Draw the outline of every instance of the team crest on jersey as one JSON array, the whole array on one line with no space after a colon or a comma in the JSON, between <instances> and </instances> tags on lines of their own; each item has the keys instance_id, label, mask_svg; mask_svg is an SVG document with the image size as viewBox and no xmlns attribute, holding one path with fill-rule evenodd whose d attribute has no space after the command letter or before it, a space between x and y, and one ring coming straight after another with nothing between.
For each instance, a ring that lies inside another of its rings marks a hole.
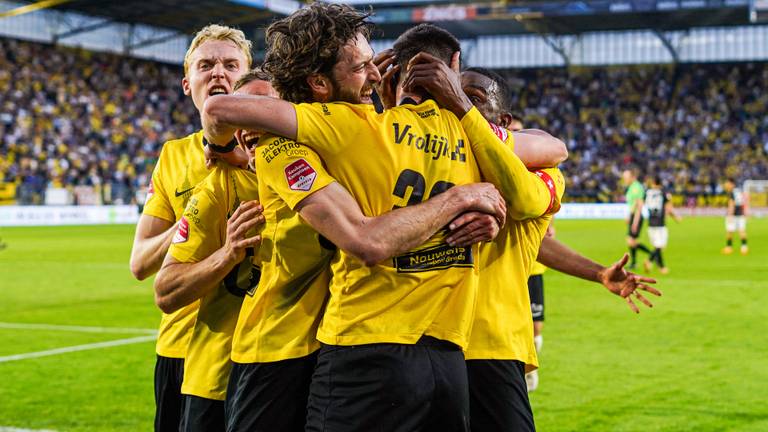
<instances>
[{"instance_id":1,"label":"team crest on jersey","mask_svg":"<svg viewBox=\"0 0 768 432\"><path fill-rule=\"evenodd\" d=\"M147 193L145 199L145 205L147 204L154 194L154 188L153 181L151 178L149 184L147 191Z\"/></svg>"},{"instance_id":2,"label":"team crest on jersey","mask_svg":"<svg viewBox=\"0 0 768 432\"><path fill-rule=\"evenodd\" d=\"M177 231L172 239L172 243L176 244L186 242L189 238L189 225L187 219L183 216L179 222Z\"/></svg>"},{"instance_id":3,"label":"team crest on jersey","mask_svg":"<svg viewBox=\"0 0 768 432\"><path fill-rule=\"evenodd\" d=\"M497 125L491 122L489 122L490 127L497 136L502 142L506 142L508 137L508 131L504 128Z\"/></svg>"},{"instance_id":4,"label":"team crest on jersey","mask_svg":"<svg viewBox=\"0 0 768 432\"><path fill-rule=\"evenodd\" d=\"M302 191L310 191L318 174L305 159L300 159L284 167L286 179L291 190Z\"/></svg>"}]
</instances>

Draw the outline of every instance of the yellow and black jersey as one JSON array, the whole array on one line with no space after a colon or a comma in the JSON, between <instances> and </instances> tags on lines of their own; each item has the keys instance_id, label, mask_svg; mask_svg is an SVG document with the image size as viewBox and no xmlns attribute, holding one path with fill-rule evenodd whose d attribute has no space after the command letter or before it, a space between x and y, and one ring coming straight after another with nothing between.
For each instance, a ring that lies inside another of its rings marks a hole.
<instances>
[{"instance_id":1,"label":"yellow and black jersey","mask_svg":"<svg viewBox=\"0 0 768 432\"><path fill-rule=\"evenodd\" d=\"M144 207L143 214L159 218L174 223L180 219L196 185L210 173L206 168L202 140L204 132L200 131L183 138L169 141L164 144L150 182ZM184 358L198 306L196 302L173 313L162 315L156 347L157 354L165 357Z\"/></svg>"},{"instance_id":2,"label":"yellow and black jersey","mask_svg":"<svg viewBox=\"0 0 768 432\"><path fill-rule=\"evenodd\" d=\"M538 255L539 248L553 215L557 210L564 191L564 178L557 168L536 171L532 174L547 186L547 192L539 194L536 200L548 210L542 216L518 221L509 219L494 241L481 245L480 256L480 290L478 296L476 313L469 346L465 354L467 359L519 360L526 363L528 370L536 367L538 363L533 342L533 328L527 280Z\"/></svg>"},{"instance_id":3,"label":"yellow and black jersey","mask_svg":"<svg viewBox=\"0 0 768 432\"><path fill-rule=\"evenodd\" d=\"M230 357L233 333L243 298L247 292L253 293L259 281L259 270L253 263L256 251L248 249L244 260L233 268L219 286L199 300L199 308L190 337L185 360L182 393L217 400L224 400L231 366ZM258 187L256 175L249 171L227 166L221 164L213 169L205 180L197 187L186 208L168 252L178 262L193 263L203 260L226 244L227 221L242 202L258 199Z\"/></svg>"},{"instance_id":4,"label":"yellow and black jersey","mask_svg":"<svg viewBox=\"0 0 768 432\"><path fill-rule=\"evenodd\" d=\"M534 261L531 268L530 274L531 276L536 275L542 275L547 269L547 267L539 262L538 261Z\"/></svg>"},{"instance_id":5,"label":"yellow and black jersey","mask_svg":"<svg viewBox=\"0 0 768 432\"><path fill-rule=\"evenodd\" d=\"M327 296L330 278L330 262L336 248L304 222L294 208L303 199L333 182L317 155L309 148L284 138L264 136L256 150L256 169L259 180L259 194L266 222L262 234L262 243L256 258L262 270L260 286L253 295L245 298L236 327L231 357L237 363L253 363L270 362L306 356L319 348L316 334Z\"/></svg>"},{"instance_id":6,"label":"yellow and black jersey","mask_svg":"<svg viewBox=\"0 0 768 432\"><path fill-rule=\"evenodd\" d=\"M456 185L477 182L480 177L467 137L455 115L438 107L432 100L418 105L408 104L377 114L373 106L338 103L297 104L298 141L312 148L323 160L329 173L352 194L366 216L377 216L399 207L417 204ZM351 345L373 343L396 343L413 344L423 335L428 335L466 347L473 314L477 284L477 248L450 247L444 243L445 232L440 232L422 246L410 252L370 267L342 250L332 261L331 294L318 333L320 342L333 345ZM289 183L302 180L287 169L285 174ZM450 307L450 314L442 312Z\"/></svg>"}]
</instances>

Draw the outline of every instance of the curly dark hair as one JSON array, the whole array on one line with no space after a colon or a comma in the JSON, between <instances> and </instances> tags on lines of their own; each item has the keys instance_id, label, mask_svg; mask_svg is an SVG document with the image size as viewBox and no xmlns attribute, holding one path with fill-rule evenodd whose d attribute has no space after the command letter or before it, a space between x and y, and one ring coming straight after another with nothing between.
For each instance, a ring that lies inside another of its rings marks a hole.
<instances>
[{"instance_id":1,"label":"curly dark hair","mask_svg":"<svg viewBox=\"0 0 768 432\"><path fill-rule=\"evenodd\" d=\"M367 20L370 15L346 5L317 2L295 12L289 16L273 23L266 29L266 37L268 48L262 67L272 76L272 84L284 100L296 103L311 101L313 96L306 78L317 72L331 78L332 69L337 62L341 48L361 32L368 39L374 25Z\"/></svg>"},{"instance_id":2,"label":"curly dark hair","mask_svg":"<svg viewBox=\"0 0 768 432\"><path fill-rule=\"evenodd\" d=\"M270 81L270 75L263 70L261 66L257 66L249 71L238 79L235 83L233 87L233 91L236 91L245 85L253 81L257 80L266 81Z\"/></svg>"}]
</instances>

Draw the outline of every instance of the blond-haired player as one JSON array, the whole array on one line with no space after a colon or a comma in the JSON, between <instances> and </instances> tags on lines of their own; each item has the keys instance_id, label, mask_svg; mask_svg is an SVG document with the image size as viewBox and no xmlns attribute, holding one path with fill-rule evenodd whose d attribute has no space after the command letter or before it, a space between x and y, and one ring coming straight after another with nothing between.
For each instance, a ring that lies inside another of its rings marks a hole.
<instances>
[{"instance_id":1,"label":"blond-haired player","mask_svg":"<svg viewBox=\"0 0 768 432\"><path fill-rule=\"evenodd\" d=\"M208 175L203 148L203 135L201 130L188 136L165 143L151 179L143 212L137 225L130 261L131 272L138 280L143 280L159 270L177 228L177 223L180 219L195 186ZM218 25L210 25L200 30L193 40L185 56L182 86L185 95L191 96L196 108L201 109L206 99L212 95L231 93L232 85L249 69L252 59L250 52L251 44L240 30ZM156 402L155 431L178 430L182 411L181 387L184 361L192 327L195 321L198 304L194 302L172 313L162 315L156 348L157 358L155 369L155 398Z\"/></svg>"}]
</instances>

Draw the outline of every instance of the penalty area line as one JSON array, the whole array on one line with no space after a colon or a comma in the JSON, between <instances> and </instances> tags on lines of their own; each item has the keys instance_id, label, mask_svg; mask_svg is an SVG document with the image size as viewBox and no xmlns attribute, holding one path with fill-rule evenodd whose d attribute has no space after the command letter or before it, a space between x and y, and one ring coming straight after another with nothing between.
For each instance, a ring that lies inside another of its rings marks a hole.
<instances>
[{"instance_id":1,"label":"penalty area line","mask_svg":"<svg viewBox=\"0 0 768 432\"><path fill-rule=\"evenodd\" d=\"M112 347L117 346L133 344L156 340L156 335L150 335L109 341L72 346L65 347L48 350L19 354L0 357L0 363L26 359L43 357L74 352Z\"/></svg>"},{"instance_id":2,"label":"penalty area line","mask_svg":"<svg viewBox=\"0 0 768 432\"><path fill-rule=\"evenodd\" d=\"M42 330L63 331L94 333L107 333L148 334L156 334L158 330L150 329L131 328L111 327L81 326L65 325L44 324L26 323L18 323L0 322L0 329Z\"/></svg>"}]
</instances>

